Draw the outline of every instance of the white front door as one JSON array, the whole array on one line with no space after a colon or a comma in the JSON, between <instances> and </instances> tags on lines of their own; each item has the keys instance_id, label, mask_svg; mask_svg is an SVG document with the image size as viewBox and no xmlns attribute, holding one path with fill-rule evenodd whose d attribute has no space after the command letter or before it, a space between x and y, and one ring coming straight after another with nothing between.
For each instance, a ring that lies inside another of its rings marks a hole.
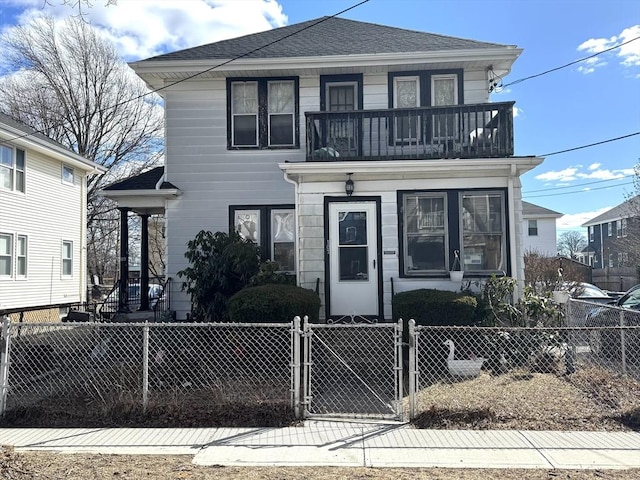
<instances>
[{"instance_id":1,"label":"white front door","mask_svg":"<svg viewBox=\"0 0 640 480\"><path fill-rule=\"evenodd\" d=\"M352 315L359 316L379 316L378 280L379 276L377 233L377 220L376 203L371 201L364 202L329 202L328 216L329 236L328 240L329 268L329 317L333 318Z\"/></svg>"}]
</instances>

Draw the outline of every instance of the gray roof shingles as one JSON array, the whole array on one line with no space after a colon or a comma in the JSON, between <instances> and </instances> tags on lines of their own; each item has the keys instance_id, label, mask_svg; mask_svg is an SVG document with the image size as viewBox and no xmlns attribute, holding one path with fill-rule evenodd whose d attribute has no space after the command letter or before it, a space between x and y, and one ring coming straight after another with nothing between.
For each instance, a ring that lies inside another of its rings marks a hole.
<instances>
[{"instance_id":1,"label":"gray roof shingles","mask_svg":"<svg viewBox=\"0 0 640 480\"><path fill-rule=\"evenodd\" d=\"M506 45L478 41L410 30L335 17L323 17L292 25L156 56L142 61L192 60L229 59L238 57L251 58L315 57L320 56L372 54L385 53L418 52L465 49L504 48ZM286 41L277 41L286 38Z\"/></svg>"},{"instance_id":2,"label":"gray roof shingles","mask_svg":"<svg viewBox=\"0 0 640 480\"><path fill-rule=\"evenodd\" d=\"M160 166L140 174L110 185L102 190L109 191L140 190L154 190L159 180L161 179L164 172L164 167ZM169 182L163 182L160 188L163 189L172 189L177 188Z\"/></svg>"},{"instance_id":3,"label":"gray roof shingles","mask_svg":"<svg viewBox=\"0 0 640 480\"><path fill-rule=\"evenodd\" d=\"M640 212L640 196L635 196L592 219L584 223L582 226L596 225L623 218L636 217Z\"/></svg>"},{"instance_id":4,"label":"gray roof shingles","mask_svg":"<svg viewBox=\"0 0 640 480\"><path fill-rule=\"evenodd\" d=\"M35 137L53 146L57 147L61 147L70 152L75 153L71 150L62 144L58 142L39 132L33 128L12 117L11 116L0 112L0 126L3 124L13 128L22 132L26 135L23 136Z\"/></svg>"},{"instance_id":5,"label":"gray roof shingles","mask_svg":"<svg viewBox=\"0 0 640 480\"><path fill-rule=\"evenodd\" d=\"M523 211L523 215L530 216L561 216L564 214L539 206L522 200Z\"/></svg>"}]
</instances>

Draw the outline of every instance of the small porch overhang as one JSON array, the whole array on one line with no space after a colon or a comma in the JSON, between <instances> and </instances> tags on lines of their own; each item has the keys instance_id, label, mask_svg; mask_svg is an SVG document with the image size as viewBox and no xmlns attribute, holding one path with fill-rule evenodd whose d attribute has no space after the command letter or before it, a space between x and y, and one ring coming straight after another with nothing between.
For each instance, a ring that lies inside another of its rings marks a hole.
<instances>
[{"instance_id":1,"label":"small porch overhang","mask_svg":"<svg viewBox=\"0 0 640 480\"><path fill-rule=\"evenodd\" d=\"M150 215L164 214L166 202L179 197L183 192L165 179L164 167L158 167L151 170L106 187L99 194L115 201L120 212L120 244L119 267L120 279L119 288L118 313L126 322L130 313L128 298L129 255L128 246L128 213L132 212L140 216L142 221L141 236L140 305L140 311L149 311L149 299L147 294L149 287L149 249L148 220Z\"/></svg>"}]
</instances>

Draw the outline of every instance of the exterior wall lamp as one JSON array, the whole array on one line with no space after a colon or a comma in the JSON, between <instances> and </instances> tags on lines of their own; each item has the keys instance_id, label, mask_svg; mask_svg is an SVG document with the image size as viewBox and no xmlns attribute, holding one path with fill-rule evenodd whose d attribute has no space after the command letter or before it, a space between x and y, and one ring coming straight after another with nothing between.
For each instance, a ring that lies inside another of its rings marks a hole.
<instances>
[{"instance_id":1,"label":"exterior wall lamp","mask_svg":"<svg viewBox=\"0 0 640 480\"><path fill-rule=\"evenodd\" d=\"M354 192L354 183L352 179L351 178L352 173L347 173L348 177L349 177L345 183L345 190L347 197L351 197Z\"/></svg>"}]
</instances>

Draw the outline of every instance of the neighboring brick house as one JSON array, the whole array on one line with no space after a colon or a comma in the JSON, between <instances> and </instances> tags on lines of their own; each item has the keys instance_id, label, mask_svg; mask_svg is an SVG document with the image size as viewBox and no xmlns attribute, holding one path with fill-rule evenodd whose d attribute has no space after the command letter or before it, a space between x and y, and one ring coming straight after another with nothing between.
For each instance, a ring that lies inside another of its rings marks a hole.
<instances>
[{"instance_id":1,"label":"neighboring brick house","mask_svg":"<svg viewBox=\"0 0 640 480\"><path fill-rule=\"evenodd\" d=\"M136 73L164 97L166 125L165 170L163 180L179 188L163 200L166 222L167 274L175 279L177 272L186 267L185 246L200 230L223 231L236 230L260 244L265 257L279 262L284 270L296 273L298 285L313 289L319 281L324 319L357 316L390 320L392 292L428 287L458 290L461 284L450 280L448 271L458 251L467 279L481 279L502 272L524 281L521 189L520 176L543 162L535 156L514 156L513 102L489 103L494 79L506 76L522 50L514 46L451 37L329 17L145 59L131 64ZM171 302L181 320L191 309L189 298L174 281ZM153 190L141 193L157 200L164 196L159 182ZM136 191L126 192L132 205Z\"/></svg>"},{"instance_id":2,"label":"neighboring brick house","mask_svg":"<svg viewBox=\"0 0 640 480\"><path fill-rule=\"evenodd\" d=\"M557 239L556 220L564 215L563 214L528 202L522 201L522 207L524 252L530 251L534 251L550 257L555 257L557 254Z\"/></svg>"},{"instance_id":3,"label":"neighboring brick house","mask_svg":"<svg viewBox=\"0 0 640 480\"><path fill-rule=\"evenodd\" d=\"M0 310L49 305L74 303L86 300L87 284L86 255L87 176L105 173L105 168L86 159L11 117L0 113Z\"/></svg>"},{"instance_id":4,"label":"neighboring brick house","mask_svg":"<svg viewBox=\"0 0 640 480\"><path fill-rule=\"evenodd\" d=\"M594 282L598 282L610 284L609 288L626 289L638 282L638 274L637 270L640 263L640 196L636 196L586 222L582 226L587 228L587 235L588 245L584 250L580 260L593 266Z\"/></svg>"}]
</instances>

